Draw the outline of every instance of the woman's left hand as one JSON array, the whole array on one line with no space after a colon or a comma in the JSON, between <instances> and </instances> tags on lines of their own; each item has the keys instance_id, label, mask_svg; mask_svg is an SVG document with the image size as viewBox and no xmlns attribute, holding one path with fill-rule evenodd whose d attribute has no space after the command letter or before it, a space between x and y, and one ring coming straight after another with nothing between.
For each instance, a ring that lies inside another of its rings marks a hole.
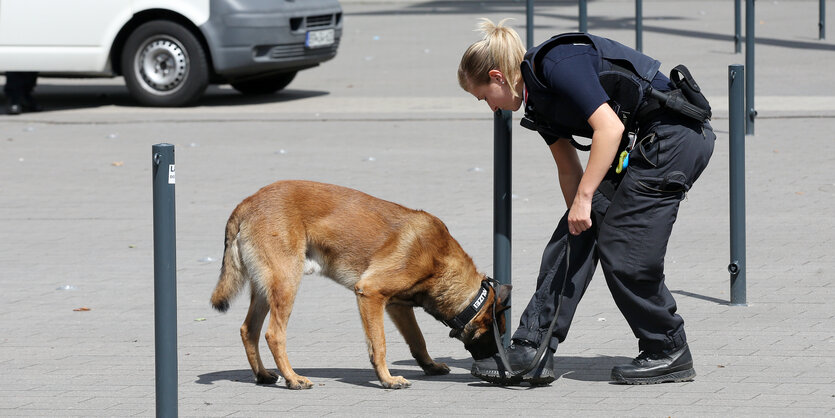
<instances>
[{"instance_id":1,"label":"woman's left hand","mask_svg":"<svg viewBox=\"0 0 835 418\"><path fill-rule=\"evenodd\" d=\"M569 232L573 235L578 235L584 231L588 230L592 226L591 213L591 199L582 197L578 195L574 199L568 215L568 222Z\"/></svg>"}]
</instances>

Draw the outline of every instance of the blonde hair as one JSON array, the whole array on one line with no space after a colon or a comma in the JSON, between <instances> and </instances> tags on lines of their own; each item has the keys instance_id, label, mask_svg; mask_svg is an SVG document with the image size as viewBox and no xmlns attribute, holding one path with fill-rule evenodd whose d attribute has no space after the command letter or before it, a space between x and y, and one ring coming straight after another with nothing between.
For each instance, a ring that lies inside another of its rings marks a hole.
<instances>
[{"instance_id":1,"label":"blonde hair","mask_svg":"<svg viewBox=\"0 0 835 418\"><path fill-rule=\"evenodd\" d=\"M490 79L489 71L497 69L502 73L512 87L521 79L520 65L524 57L526 50L517 32L510 27L504 25L510 18L503 19L496 24L486 18L481 18L476 30L482 32L483 36L481 40L474 43L467 48L461 60L458 71L458 77L459 85L467 92L471 88L489 83ZM514 97L519 96L514 88L510 88Z\"/></svg>"}]
</instances>

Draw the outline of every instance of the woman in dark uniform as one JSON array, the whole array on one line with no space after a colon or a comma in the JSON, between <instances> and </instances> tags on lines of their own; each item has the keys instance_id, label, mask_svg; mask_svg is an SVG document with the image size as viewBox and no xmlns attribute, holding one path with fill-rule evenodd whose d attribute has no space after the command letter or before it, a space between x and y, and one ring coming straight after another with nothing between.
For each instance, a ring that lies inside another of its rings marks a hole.
<instances>
[{"instance_id":1,"label":"woman in dark uniform","mask_svg":"<svg viewBox=\"0 0 835 418\"><path fill-rule=\"evenodd\" d=\"M518 35L512 28L483 19L480 26L484 38L467 48L458 70L459 85L478 99L486 101L492 111L525 109L524 126L538 131L545 140L556 163L559 182L567 209L544 251L535 292L524 312L507 353L511 371L521 371L532 365L537 349L546 337L555 312L560 307L555 331L547 342L546 356L520 379L536 386L554 381L553 354L565 338L577 306L599 261L614 299L638 340L639 355L629 364L614 366L610 378L617 383L640 384L687 381L695 376L682 318L677 314L675 301L664 283L663 260L680 201L705 168L713 151L715 136L709 124L659 106L648 94L651 90L667 92L676 86L658 70L660 62L611 40L586 34L559 35L526 52ZM484 380L504 384L520 382L509 377L498 356L475 360L471 373ZM584 171L573 135L591 138L590 154Z\"/></svg>"}]
</instances>

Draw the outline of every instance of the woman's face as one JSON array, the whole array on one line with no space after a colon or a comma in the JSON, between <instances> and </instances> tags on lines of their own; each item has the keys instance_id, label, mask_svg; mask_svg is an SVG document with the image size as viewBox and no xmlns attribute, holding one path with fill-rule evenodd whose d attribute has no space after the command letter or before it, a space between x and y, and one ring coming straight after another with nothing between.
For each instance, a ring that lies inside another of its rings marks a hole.
<instances>
[{"instance_id":1,"label":"woman's face","mask_svg":"<svg viewBox=\"0 0 835 418\"><path fill-rule=\"evenodd\" d=\"M479 101L484 100L493 112L500 109L514 111L518 110L521 106L522 98L513 96L510 84L506 80L499 70L492 70L490 73L490 79L489 83L473 87L468 91Z\"/></svg>"}]
</instances>

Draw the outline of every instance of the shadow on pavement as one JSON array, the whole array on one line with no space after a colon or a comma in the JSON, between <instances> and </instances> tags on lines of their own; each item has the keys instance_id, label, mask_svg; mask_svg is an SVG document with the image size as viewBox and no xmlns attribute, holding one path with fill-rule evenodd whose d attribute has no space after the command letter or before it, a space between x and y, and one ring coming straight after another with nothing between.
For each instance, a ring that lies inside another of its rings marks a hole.
<instances>
[{"instance_id":1,"label":"shadow on pavement","mask_svg":"<svg viewBox=\"0 0 835 418\"><path fill-rule=\"evenodd\" d=\"M610 378L611 370L614 366L628 363L633 359L620 356L612 357L607 356L589 357L565 356L556 355L554 359L554 371L558 381L564 379L593 382L610 382ZM515 390L528 390L537 388L526 383L516 386L503 386L480 381L470 383L470 386L477 387L492 387Z\"/></svg>"},{"instance_id":2,"label":"shadow on pavement","mask_svg":"<svg viewBox=\"0 0 835 418\"><path fill-rule=\"evenodd\" d=\"M334 379L340 382L358 386L373 388L382 388L373 370L370 366L366 368L294 368L295 372L312 380L315 387L323 382L316 382L316 378L325 379ZM435 360L448 364L451 368L458 367L459 363L466 368L468 372L454 371L449 374L433 376L426 375L417 366L414 360L403 360L394 362L393 364L413 365L416 367L409 369L401 369L391 368L390 373L395 376L400 375L411 381L414 387L415 382L426 381L439 381L467 383L478 381L468 373L471 362L469 359L458 360L447 358L439 358ZM251 384L255 384L255 379L250 369L220 371L199 375L195 383L209 385L219 381L230 381ZM276 384L267 386L285 388L283 379Z\"/></svg>"},{"instance_id":3,"label":"shadow on pavement","mask_svg":"<svg viewBox=\"0 0 835 418\"><path fill-rule=\"evenodd\" d=\"M631 362L632 358L620 356L616 356L612 357L608 356L586 357L568 356L561 356L557 354L554 360L554 367L555 375L560 379L565 379L582 381L606 382L610 381L611 369L617 365L627 364Z\"/></svg>"},{"instance_id":4,"label":"shadow on pavement","mask_svg":"<svg viewBox=\"0 0 835 418\"><path fill-rule=\"evenodd\" d=\"M129 94L125 86L108 84L94 85L62 85L50 84L48 80L38 84L33 95L43 109L40 113L67 110L93 108L108 106L131 107L142 107ZM230 106L290 102L296 100L327 95L328 91L321 91L286 89L273 94L263 95L243 95L228 87L210 86L194 106ZM3 104L5 104L5 95L0 94ZM5 105L2 106L3 114L5 114Z\"/></svg>"},{"instance_id":5,"label":"shadow on pavement","mask_svg":"<svg viewBox=\"0 0 835 418\"><path fill-rule=\"evenodd\" d=\"M469 371L471 367L472 363L472 359L468 357L459 359L455 359L450 357L438 357L433 359L437 362L447 364L451 368L459 368L464 369ZM417 366L416 360L412 359L406 359L402 360L398 360L391 362L392 365L407 366Z\"/></svg>"},{"instance_id":6,"label":"shadow on pavement","mask_svg":"<svg viewBox=\"0 0 835 418\"><path fill-rule=\"evenodd\" d=\"M374 371L370 368L366 369L328 368L322 368L320 369L294 369L298 375L307 377L313 381L314 387L322 383L315 380L319 378L335 379L341 382L359 386L370 387L379 387ZM255 384L255 379L251 370L247 369L214 372L200 375L194 383L208 385L218 381L229 381L238 382L246 384ZM274 384L262 386L274 386L278 388L286 389L283 378ZM403 371L391 370L392 374L397 375L401 375ZM277 371L273 369L269 370Z\"/></svg>"},{"instance_id":7,"label":"shadow on pavement","mask_svg":"<svg viewBox=\"0 0 835 418\"><path fill-rule=\"evenodd\" d=\"M442 14L461 14L470 15L475 13L490 14L502 13L515 14L526 12L525 3L498 1L460 2L444 0L431 0L411 4L402 8L345 13L348 15L379 16ZM728 32L718 33L677 28L674 22L681 21L694 20L695 17L672 15L668 16L645 16L643 28L644 32L698 39L708 39L728 42L733 47L734 35L732 28ZM770 38L755 36L755 44L795 49L835 51L835 46L813 38L787 39ZM592 33L603 30L630 28L634 27L635 15L628 15L616 17L602 16L592 14L587 16L588 31ZM564 21L570 27L576 27L578 15L574 13L564 14L549 12L535 7L535 29L542 30L552 29L554 34L570 31L563 25L553 25L536 23L536 18L548 17ZM546 3L563 6L576 7L577 2L573 0L554 0ZM645 23L654 21L665 22L667 26L658 26ZM525 22L515 22L522 27ZM733 9L729 8L728 13L733 14Z\"/></svg>"},{"instance_id":8,"label":"shadow on pavement","mask_svg":"<svg viewBox=\"0 0 835 418\"><path fill-rule=\"evenodd\" d=\"M730 301L709 296L702 295L686 291L680 290L671 290L671 293L678 294L684 296L711 302L722 305L729 305Z\"/></svg>"}]
</instances>

